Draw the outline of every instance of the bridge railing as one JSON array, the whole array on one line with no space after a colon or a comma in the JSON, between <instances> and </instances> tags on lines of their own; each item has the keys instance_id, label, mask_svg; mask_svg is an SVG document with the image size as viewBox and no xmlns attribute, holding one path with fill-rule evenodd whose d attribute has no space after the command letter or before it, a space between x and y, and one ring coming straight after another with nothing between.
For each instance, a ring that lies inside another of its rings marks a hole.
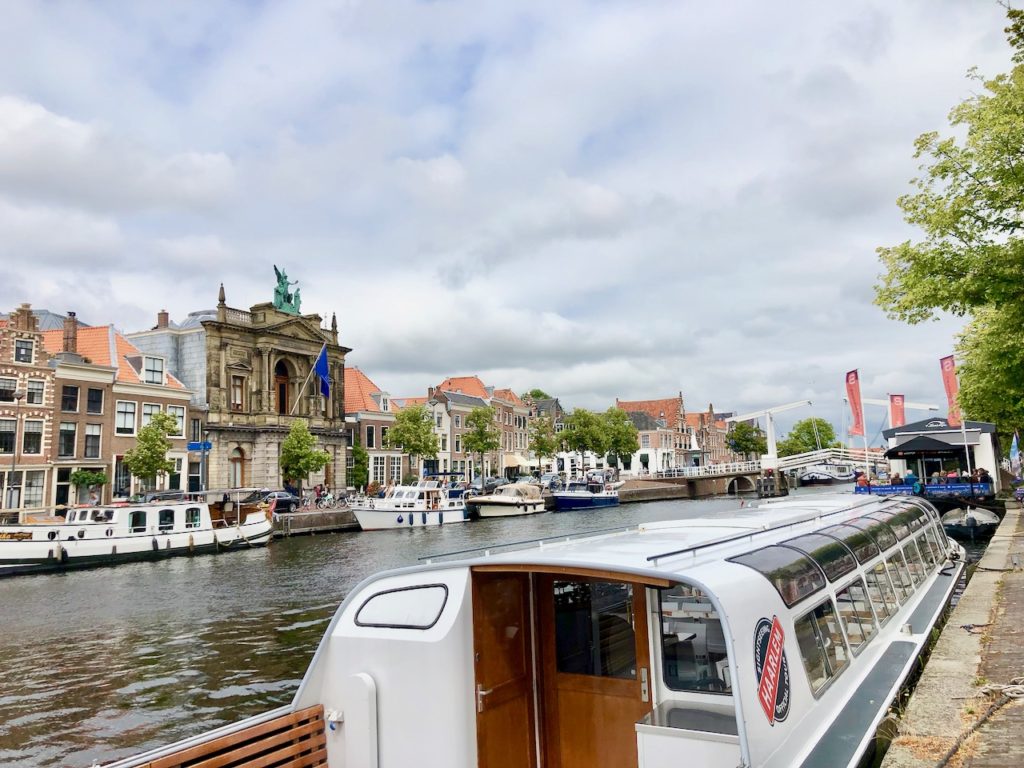
<instances>
[{"instance_id":1,"label":"bridge railing","mask_svg":"<svg viewBox=\"0 0 1024 768\"><path fill-rule=\"evenodd\" d=\"M700 466L688 466L659 471L648 476L658 479L683 478L693 478L712 477L726 475L760 473L761 463L756 461L733 462Z\"/></svg>"}]
</instances>

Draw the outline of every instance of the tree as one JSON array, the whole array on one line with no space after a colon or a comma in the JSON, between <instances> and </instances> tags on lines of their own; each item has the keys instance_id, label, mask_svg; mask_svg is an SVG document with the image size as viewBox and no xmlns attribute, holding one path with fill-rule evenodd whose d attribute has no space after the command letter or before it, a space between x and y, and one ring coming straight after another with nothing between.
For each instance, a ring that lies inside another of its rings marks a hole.
<instances>
[{"instance_id":1,"label":"tree","mask_svg":"<svg viewBox=\"0 0 1024 768\"><path fill-rule=\"evenodd\" d=\"M535 402L538 400L552 399L551 396L541 389L535 388L523 393L520 397L524 400L532 400Z\"/></svg>"},{"instance_id":2,"label":"tree","mask_svg":"<svg viewBox=\"0 0 1024 768\"><path fill-rule=\"evenodd\" d=\"M365 488L369 480L369 455L366 449L362 445L357 435L352 446L353 466L349 476L349 483L356 488Z\"/></svg>"},{"instance_id":3,"label":"tree","mask_svg":"<svg viewBox=\"0 0 1024 768\"><path fill-rule=\"evenodd\" d=\"M839 446L836 440L834 427L825 419L818 417L810 417L796 422L786 438L778 443L777 449L780 456L786 456L813 451L823 448Z\"/></svg>"},{"instance_id":4,"label":"tree","mask_svg":"<svg viewBox=\"0 0 1024 768\"><path fill-rule=\"evenodd\" d=\"M565 420L565 429L562 433L563 439L569 450L576 451L582 455L588 451L598 455L605 455L608 450L608 436L603 419L598 414L582 408L576 408Z\"/></svg>"},{"instance_id":5,"label":"tree","mask_svg":"<svg viewBox=\"0 0 1024 768\"><path fill-rule=\"evenodd\" d=\"M288 435L281 444L280 465L283 478L298 481L299 496L301 494L302 482L307 479L310 473L320 471L330 460L330 454L326 451L316 449L316 438L309 431L306 419L295 419L292 424Z\"/></svg>"},{"instance_id":6,"label":"tree","mask_svg":"<svg viewBox=\"0 0 1024 768\"><path fill-rule=\"evenodd\" d=\"M979 311L960 336L957 347L959 360L958 369L961 382L958 398L963 413L995 423L1000 434L1010 435L1024 423L1024 390L1021 379L1024 368L1024 347L1021 343L1022 312L987 308Z\"/></svg>"},{"instance_id":7,"label":"tree","mask_svg":"<svg viewBox=\"0 0 1024 768\"><path fill-rule=\"evenodd\" d=\"M139 429L136 439L136 445L125 453L123 460L125 466L131 474L153 485L159 475L175 470L175 463L166 456L172 445L166 435L179 432L177 418L167 413L160 412L154 414L146 425Z\"/></svg>"},{"instance_id":8,"label":"tree","mask_svg":"<svg viewBox=\"0 0 1024 768\"><path fill-rule=\"evenodd\" d=\"M473 409L467 416L465 420L468 431L463 436L463 445L466 451L478 454L480 458L479 466L481 479L484 474L484 454L497 450L500 446L501 433L495 425L495 410L491 407L479 407Z\"/></svg>"},{"instance_id":9,"label":"tree","mask_svg":"<svg viewBox=\"0 0 1024 768\"><path fill-rule=\"evenodd\" d=\"M558 450L558 439L555 432L552 419L546 416L536 417L529 427L529 448L536 455L540 466L544 457L553 457Z\"/></svg>"},{"instance_id":10,"label":"tree","mask_svg":"<svg viewBox=\"0 0 1024 768\"><path fill-rule=\"evenodd\" d=\"M606 410L601 416L607 442L606 452L610 455L613 466L617 467L620 457L631 457L639 448L638 431L626 411L614 406Z\"/></svg>"},{"instance_id":11,"label":"tree","mask_svg":"<svg viewBox=\"0 0 1024 768\"><path fill-rule=\"evenodd\" d=\"M96 471L80 469L71 473L69 480L72 485L80 490L76 498L81 502L83 489L90 489L100 487L108 483L110 478L102 471ZM96 496L97 500L99 496L97 492Z\"/></svg>"},{"instance_id":12,"label":"tree","mask_svg":"<svg viewBox=\"0 0 1024 768\"><path fill-rule=\"evenodd\" d=\"M732 451L745 457L755 456L759 457L767 453L767 442L764 433L759 426L749 424L745 422L734 422L728 434L727 439Z\"/></svg>"},{"instance_id":13,"label":"tree","mask_svg":"<svg viewBox=\"0 0 1024 768\"><path fill-rule=\"evenodd\" d=\"M412 456L429 459L436 458L438 449L438 436L433 432L434 422L429 409L424 404L401 409L396 415L394 423L388 431L384 442L386 447L397 448Z\"/></svg>"}]
</instances>

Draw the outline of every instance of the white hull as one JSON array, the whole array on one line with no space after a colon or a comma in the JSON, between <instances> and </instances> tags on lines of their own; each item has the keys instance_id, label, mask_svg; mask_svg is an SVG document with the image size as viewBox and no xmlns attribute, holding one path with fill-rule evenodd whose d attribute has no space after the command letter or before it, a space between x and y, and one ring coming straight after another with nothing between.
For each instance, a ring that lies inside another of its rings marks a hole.
<instances>
[{"instance_id":1,"label":"white hull","mask_svg":"<svg viewBox=\"0 0 1024 768\"><path fill-rule=\"evenodd\" d=\"M478 515L483 518L506 517L528 515L545 511L545 503L542 499L532 501L514 501L499 503L495 501L489 502L478 505Z\"/></svg>"},{"instance_id":2,"label":"white hull","mask_svg":"<svg viewBox=\"0 0 1024 768\"><path fill-rule=\"evenodd\" d=\"M465 506L439 510L393 509L364 508L353 507L352 510L360 526L363 531L438 526L448 524L465 522L468 517Z\"/></svg>"}]
</instances>

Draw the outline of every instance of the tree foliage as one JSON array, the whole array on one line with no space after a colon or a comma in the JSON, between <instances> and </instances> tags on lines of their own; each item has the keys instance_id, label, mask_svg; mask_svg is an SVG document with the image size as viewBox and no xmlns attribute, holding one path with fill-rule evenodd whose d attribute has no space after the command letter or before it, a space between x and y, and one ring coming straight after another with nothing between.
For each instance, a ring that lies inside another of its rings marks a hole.
<instances>
[{"instance_id":1,"label":"tree foliage","mask_svg":"<svg viewBox=\"0 0 1024 768\"><path fill-rule=\"evenodd\" d=\"M330 453L316 449L316 438L309 431L306 419L296 419L291 426L289 434L281 443L280 465L284 479L298 480L298 486L301 493L302 482L307 479L310 473L320 471L330 460Z\"/></svg>"},{"instance_id":2,"label":"tree foliage","mask_svg":"<svg viewBox=\"0 0 1024 768\"><path fill-rule=\"evenodd\" d=\"M530 399L534 401L551 399L550 395L541 389L535 388L521 394L520 397L525 400Z\"/></svg>"},{"instance_id":3,"label":"tree foliage","mask_svg":"<svg viewBox=\"0 0 1024 768\"><path fill-rule=\"evenodd\" d=\"M154 482L157 476L174 470L176 464L166 456L172 445L166 435L179 432L177 418L164 412L154 413L147 425L139 429L136 439L136 445L125 453L123 460L126 467L132 475L141 479Z\"/></svg>"},{"instance_id":4,"label":"tree foliage","mask_svg":"<svg viewBox=\"0 0 1024 768\"><path fill-rule=\"evenodd\" d=\"M106 484L110 481L108 477L103 471L96 471L80 469L72 473L69 479L71 484L77 487L88 487L101 486Z\"/></svg>"},{"instance_id":5,"label":"tree foliage","mask_svg":"<svg viewBox=\"0 0 1024 768\"><path fill-rule=\"evenodd\" d=\"M779 456L786 456L813 451L818 449L838 446L834 428L827 420L819 417L810 417L796 422L784 440L779 441L777 447Z\"/></svg>"},{"instance_id":6,"label":"tree foliage","mask_svg":"<svg viewBox=\"0 0 1024 768\"><path fill-rule=\"evenodd\" d=\"M484 454L497 450L500 446L501 433L495 423L495 409L491 407L479 407L471 410L465 420L468 430L463 436L463 445L466 451L472 454L478 454L480 459L479 465L480 475L483 476L484 464Z\"/></svg>"},{"instance_id":7,"label":"tree foliage","mask_svg":"<svg viewBox=\"0 0 1024 768\"><path fill-rule=\"evenodd\" d=\"M612 406L601 415L602 425L605 431L607 445L606 452L614 457L615 465L621 457L630 457L639 449L638 430L629 417L628 413L617 407Z\"/></svg>"},{"instance_id":8,"label":"tree foliage","mask_svg":"<svg viewBox=\"0 0 1024 768\"><path fill-rule=\"evenodd\" d=\"M598 455L605 455L608 451L608 436L604 421L601 416L589 410L578 408L564 420L565 428L561 434L564 442L569 450L583 453L588 451Z\"/></svg>"},{"instance_id":9,"label":"tree foliage","mask_svg":"<svg viewBox=\"0 0 1024 768\"><path fill-rule=\"evenodd\" d=\"M549 417L543 416L534 419L530 425L529 432L529 448L538 457L538 465L544 457L553 457L557 452L559 445L553 422Z\"/></svg>"},{"instance_id":10,"label":"tree foliage","mask_svg":"<svg viewBox=\"0 0 1024 768\"><path fill-rule=\"evenodd\" d=\"M365 488L369 480L369 456L368 452L362 445L357 435L352 445L353 466L348 479L349 484L356 488Z\"/></svg>"},{"instance_id":11,"label":"tree foliage","mask_svg":"<svg viewBox=\"0 0 1024 768\"><path fill-rule=\"evenodd\" d=\"M767 453L767 441L764 433L759 426L743 422L734 422L727 436L728 443L732 452L748 457L754 456L759 457Z\"/></svg>"},{"instance_id":12,"label":"tree foliage","mask_svg":"<svg viewBox=\"0 0 1024 768\"><path fill-rule=\"evenodd\" d=\"M958 367L961 384L958 397L962 411L967 416L993 422L1000 433L1010 435L1024 423L1024 349L1021 333L1024 311L1016 310L987 308L979 311L960 336L957 347L959 362Z\"/></svg>"},{"instance_id":13,"label":"tree foliage","mask_svg":"<svg viewBox=\"0 0 1024 768\"><path fill-rule=\"evenodd\" d=\"M430 410L423 404L402 409L396 414L394 423L388 431L384 442L387 448L397 448L410 455L429 459L436 458L438 449L438 438L433 429L434 423Z\"/></svg>"}]
</instances>

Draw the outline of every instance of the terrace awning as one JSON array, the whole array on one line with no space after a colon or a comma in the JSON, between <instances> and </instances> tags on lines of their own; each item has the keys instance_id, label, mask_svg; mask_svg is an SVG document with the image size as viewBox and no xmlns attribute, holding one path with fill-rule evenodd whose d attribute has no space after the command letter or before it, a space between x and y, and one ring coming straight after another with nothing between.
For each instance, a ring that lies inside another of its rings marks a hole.
<instances>
[{"instance_id":1,"label":"terrace awning","mask_svg":"<svg viewBox=\"0 0 1024 768\"><path fill-rule=\"evenodd\" d=\"M917 436L900 445L888 450L885 454L885 458L894 459L930 457L939 457L960 456L964 450L963 446L954 445L926 436Z\"/></svg>"}]
</instances>

